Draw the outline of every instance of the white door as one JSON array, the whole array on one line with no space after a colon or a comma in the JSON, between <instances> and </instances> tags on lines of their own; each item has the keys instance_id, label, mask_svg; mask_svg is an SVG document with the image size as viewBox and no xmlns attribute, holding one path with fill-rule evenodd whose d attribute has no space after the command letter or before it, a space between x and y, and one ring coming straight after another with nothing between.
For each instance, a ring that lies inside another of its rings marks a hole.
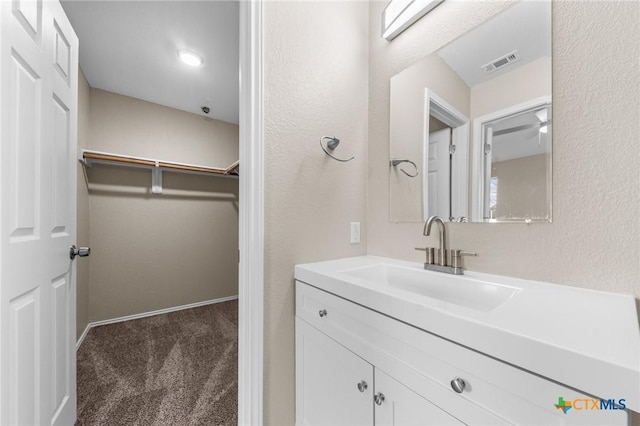
<instances>
[{"instance_id":1,"label":"white door","mask_svg":"<svg viewBox=\"0 0 640 426\"><path fill-rule=\"evenodd\" d=\"M75 268L69 256L69 247L76 242L76 156L78 40L58 1L0 1L0 237L0 425L72 425L76 417L75 360Z\"/></svg>"},{"instance_id":2,"label":"white door","mask_svg":"<svg viewBox=\"0 0 640 426\"><path fill-rule=\"evenodd\" d=\"M424 209L425 215L425 220L431 216L436 215L447 221L451 215L450 212L450 157L449 148L451 141L451 129L447 128L429 133L429 143L427 157L428 159L426 180L427 196L424 197L425 203Z\"/></svg>"},{"instance_id":3,"label":"white door","mask_svg":"<svg viewBox=\"0 0 640 426\"><path fill-rule=\"evenodd\" d=\"M375 374L375 391L376 395L375 408L375 425L426 425L464 425L461 421L450 415L377 368Z\"/></svg>"},{"instance_id":4,"label":"white door","mask_svg":"<svg viewBox=\"0 0 640 426\"><path fill-rule=\"evenodd\" d=\"M303 320L296 318L296 425L373 425L373 366L326 335L314 328Z\"/></svg>"}]
</instances>

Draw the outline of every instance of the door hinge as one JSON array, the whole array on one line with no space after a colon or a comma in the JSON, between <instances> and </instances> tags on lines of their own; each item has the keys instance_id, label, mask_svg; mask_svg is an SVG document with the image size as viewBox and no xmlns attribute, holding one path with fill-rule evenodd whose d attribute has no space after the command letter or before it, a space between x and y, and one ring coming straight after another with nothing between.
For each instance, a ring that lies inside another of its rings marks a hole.
<instances>
[{"instance_id":1,"label":"door hinge","mask_svg":"<svg viewBox=\"0 0 640 426\"><path fill-rule=\"evenodd\" d=\"M485 143L484 148L484 154L489 154L491 151L491 144Z\"/></svg>"},{"instance_id":2,"label":"door hinge","mask_svg":"<svg viewBox=\"0 0 640 426\"><path fill-rule=\"evenodd\" d=\"M449 147L449 154L452 155L455 153L456 149L456 145L452 144L450 144Z\"/></svg>"}]
</instances>

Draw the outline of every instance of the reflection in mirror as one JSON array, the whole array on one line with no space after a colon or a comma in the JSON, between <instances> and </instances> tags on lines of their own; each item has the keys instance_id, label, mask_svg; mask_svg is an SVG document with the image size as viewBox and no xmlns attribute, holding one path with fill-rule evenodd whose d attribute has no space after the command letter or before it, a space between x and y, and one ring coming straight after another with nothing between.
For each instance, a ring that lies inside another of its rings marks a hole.
<instances>
[{"instance_id":1,"label":"reflection in mirror","mask_svg":"<svg viewBox=\"0 0 640 426\"><path fill-rule=\"evenodd\" d=\"M433 214L452 221L551 221L551 10L550 1L523 0L393 77L390 82L390 158L414 161L418 166L417 177L409 177L390 163L390 220L394 222L421 222ZM536 157L524 147L533 139L541 157L537 167L517 168L510 175L500 170L499 151L514 152L502 156L512 160ZM535 114L543 109L548 114L544 121L532 121ZM485 144L493 144L493 153L485 157ZM519 126L532 126L518 131L499 133ZM495 206L490 203L492 177L494 189ZM491 176L494 165L503 176ZM486 141L489 131L494 141ZM535 131L542 136L531 136ZM527 142L519 140L528 137Z\"/></svg>"},{"instance_id":2,"label":"reflection in mirror","mask_svg":"<svg viewBox=\"0 0 640 426\"><path fill-rule=\"evenodd\" d=\"M498 112L489 116L479 119L482 151L484 158L484 179L478 180L481 184L478 211L482 213L483 221L542 221L551 219L550 203L551 191L550 183L551 161L551 105L549 99L543 99L506 111Z\"/></svg>"}]
</instances>

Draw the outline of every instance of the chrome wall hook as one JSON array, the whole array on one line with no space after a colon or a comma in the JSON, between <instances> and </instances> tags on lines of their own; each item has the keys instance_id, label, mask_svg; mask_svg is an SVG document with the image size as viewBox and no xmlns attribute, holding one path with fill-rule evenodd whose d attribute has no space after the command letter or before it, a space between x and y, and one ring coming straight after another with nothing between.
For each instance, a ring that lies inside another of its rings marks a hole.
<instances>
[{"instance_id":1,"label":"chrome wall hook","mask_svg":"<svg viewBox=\"0 0 640 426\"><path fill-rule=\"evenodd\" d=\"M347 162L355 159L354 155L347 159L343 159L335 157L330 151L336 149L340 142L339 138L327 136L323 136L320 140L320 145L322 149L326 154L332 158L337 161L343 162ZM327 139L326 146L322 144Z\"/></svg>"},{"instance_id":2,"label":"chrome wall hook","mask_svg":"<svg viewBox=\"0 0 640 426\"><path fill-rule=\"evenodd\" d=\"M390 160L390 166L395 167L400 164L403 163L410 163L415 169L415 173L411 174L404 170L404 169L400 168L400 171L406 175L411 178L418 176L418 170L417 166L413 161L406 159L400 159L394 158Z\"/></svg>"}]
</instances>

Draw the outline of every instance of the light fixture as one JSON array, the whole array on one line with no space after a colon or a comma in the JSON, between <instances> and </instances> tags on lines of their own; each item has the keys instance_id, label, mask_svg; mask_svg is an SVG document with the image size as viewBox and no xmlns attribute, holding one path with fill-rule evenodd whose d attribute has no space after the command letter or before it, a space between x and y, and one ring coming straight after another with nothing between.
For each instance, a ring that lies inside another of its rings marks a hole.
<instances>
[{"instance_id":1,"label":"light fixture","mask_svg":"<svg viewBox=\"0 0 640 426\"><path fill-rule=\"evenodd\" d=\"M386 40L390 41L445 0L390 0L382 15L382 35Z\"/></svg>"},{"instance_id":2,"label":"light fixture","mask_svg":"<svg viewBox=\"0 0 640 426\"><path fill-rule=\"evenodd\" d=\"M178 53L179 58L186 64L194 67L202 65L203 61L202 57L198 54L192 51L184 49L180 49Z\"/></svg>"},{"instance_id":3,"label":"light fixture","mask_svg":"<svg viewBox=\"0 0 640 426\"><path fill-rule=\"evenodd\" d=\"M546 134L548 131L548 113L547 108L543 108L545 109L538 110L535 114L536 118L540 121L540 125L539 132L542 133Z\"/></svg>"},{"instance_id":4,"label":"light fixture","mask_svg":"<svg viewBox=\"0 0 640 426\"><path fill-rule=\"evenodd\" d=\"M542 123L546 122L548 118L547 108L545 108L538 110L535 114L536 118Z\"/></svg>"}]
</instances>

